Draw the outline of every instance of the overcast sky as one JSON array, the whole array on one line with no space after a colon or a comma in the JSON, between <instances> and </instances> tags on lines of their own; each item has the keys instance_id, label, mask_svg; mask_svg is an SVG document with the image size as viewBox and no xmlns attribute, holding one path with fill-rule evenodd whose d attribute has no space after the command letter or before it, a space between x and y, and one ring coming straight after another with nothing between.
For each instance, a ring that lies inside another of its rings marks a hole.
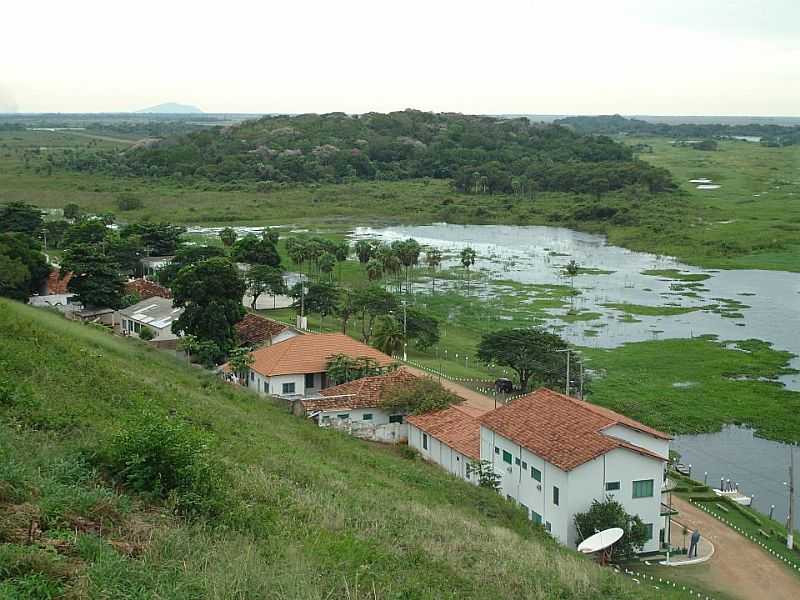
<instances>
[{"instance_id":1,"label":"overcast sky","mask_svg":"<svg viewBox=\"0 0 800 600\"><path fill-rule=\"evenodd\" d=\"M77 112L130 111L165 102L192 104L207 112L362 112L413 108L474 113L724 115L800 116L800 0L370 0L307 1L107 0L7 0L0 11L4 24L0 38L0 110Z\"/></svg>"}]
</instances>

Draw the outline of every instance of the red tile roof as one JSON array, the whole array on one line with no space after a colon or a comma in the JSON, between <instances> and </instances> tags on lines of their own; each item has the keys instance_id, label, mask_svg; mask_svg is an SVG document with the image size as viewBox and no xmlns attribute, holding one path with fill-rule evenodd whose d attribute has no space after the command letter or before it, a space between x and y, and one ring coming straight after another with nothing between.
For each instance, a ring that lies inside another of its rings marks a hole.
<instances>
[{"instance_id":1,"label":"red tile roof","mask_svg":"<svg viewBox=\"0 0 800 600\"><path fill-rule=\"evenodd\" d=\"M603 430L611 426L620 424L668 441L670 436L610 410L547 389L542 388L486 414L480 420L482 425L522 446L563 470L569 471L586 462L617 448L625 448L662 460L666 459L643 448L604 434Z\"/></svg>"},{"instance_id":2,"label":"red tile roof","mask_svg":"<svg viewBox=\"0 0 800 600\"><path fill-rule=\"evenodd\" d=\"M466 405L466 403L460 403L439 411L407 417L407 423L423 431L463 455L475 460L480 460L480 417L486 412L481 409Z\"/></svg>"},{"instance_id":3,"label":"red tile roof","mask_svg":"<svg viewBox=\"0 0 800 600\"><path fill-rule=\"evenodd\" d=\"M388 389L394 386L413 385L419 378L402 367L398 369L382 375L367 377L324 389L319 393L326 398L302 400L302 404L307 411L314 410L334 410L364 408L376 408L380 406L383 394Z\"/></svg>"},{"instance_id":4,"label":"red tile roof","mask_svg":"<svg viewBox=\"0 0 800 600\"><path fill-rule=\"evenodd\" d=\"M62 278L59 268L55 268L50 271L47 280L47 294L67 294L68 292L67 286L73 275L71 272L67 272Z\"/></svg>"},{"instance_id":5,"label":"red tile roof","mask_svg":"<svg viewBox=\"0 0 800 600\"><path fill-rule=\"evenodd\" d=\"M271 340L271 338L290 328L289 326L253 313L248 312L243 319L235 325L236 332L240 345L247 346L256 346Z\"/></svg>"},{"instance_id":6,"label":"red tile roof","mask_svg":"<svg viewBox=\"0 0 800 600\"><path fill-rule=\"evenodd\" d=\"M147 279L140 278L130 281L124 285L126 294L137 294L144 300L154 297L160 297L170 299L172 298L172 293L169 289Z\"/></svg>"},{"instance_id":7,"label":"red tile roof","mask_svg":"<svg viewBox=\"0 0 800 600\"><path fill-rule=\"evenodd\" d=\"M250 368L265 376L292 374L319 373L326 371L329 358L338 354L344 354L353 358L369 358L375 360L379 366L388 366L394 363L393 359L377 350L340 333L316 334L296 336L273 345L255 350L252 354L254 361Z\"/></svg>"}]
</instances>

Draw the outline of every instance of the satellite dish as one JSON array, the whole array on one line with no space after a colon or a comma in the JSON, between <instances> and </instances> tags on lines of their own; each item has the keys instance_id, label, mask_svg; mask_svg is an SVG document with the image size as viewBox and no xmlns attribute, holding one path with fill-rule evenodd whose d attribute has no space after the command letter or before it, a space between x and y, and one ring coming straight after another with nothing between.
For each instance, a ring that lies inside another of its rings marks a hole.
<instances>
[{"instance_id":1,"label":"satellite dish","mask_svg":"<svg viewBox=\"0 0 800 600\"><path fill-rule=\"evenodd\" d=\"M578 551L585 554L589 554L599 552L607 549L622 538L624 532L622 528L615 527L598 532L582 541L578 547Z\"/></svg>"}]
</instances>

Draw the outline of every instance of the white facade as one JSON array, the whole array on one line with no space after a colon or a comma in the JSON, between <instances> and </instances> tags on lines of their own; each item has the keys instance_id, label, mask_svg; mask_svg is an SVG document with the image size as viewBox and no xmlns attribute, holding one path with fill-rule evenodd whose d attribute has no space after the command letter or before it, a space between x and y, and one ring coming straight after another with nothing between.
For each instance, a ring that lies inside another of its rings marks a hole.
<instances>
[{"instance_id":1,"label":"white facade","mask_svg":"<svg viewBox=\"0 0 800 600\"><path fill-rule=\"evenodd\" d=\"M326 386L325 373L277 375L269 377L251 370L247 381L245 385L259 394L287 397L308 397L317 395Z\"/></svg>"},{"instance_id":2,"label":"white facade","mask_svg":"<svg viewBox=\"0 0 800 600\"><path fill-rule=\"evenodd\" d=\"M408 445L417 450L424 459L438 464L451 474L476 484L478 483L476 477L470 475L467 467L472 459L457 451L413 425L408 423Z\"/></svg>"},{"instance_id":3,"label":"white facade","mask_svg":"<svg viewBox=\"0 0 800 600\"><path fill-rule=\"evenodd\" d=\"M661 490L668 452L668 442L618 425L613 426L617 438L628 432L650 438L647 444L664 449L664 461L624 448L614 449L569 471L564 471L507 438L482 425L480 430L481 444L481 458L491 462L496 472L501 475L501 494L521 505L533 521L542 523L553 536L566 545L575 547L578 537L574 522L574 516L589 509L594 499L601 502L609 495L621 504L629 514L638 515L644 523L652 526L652 535L642 552L651 552L660 550L660 532L665 526L665 518L661 516ZM641 448L650 449L641 443Z\"/></svg>"},{"instance_id":4,"label":"white facade","mask_svg":"<svg viewBox=\"0 0 800 600\"><path fill-rule=\"evenodd\" d=\"M142 328L150 329L154 335L152 341L160 341L175 340L180 337L171 331L171 323L162 327L157 327L151 324L146 324L126 316L118 316L121 330L124 335L129 335L133 337L138 337L141 332Z\"/></svg>"}]
</instances>

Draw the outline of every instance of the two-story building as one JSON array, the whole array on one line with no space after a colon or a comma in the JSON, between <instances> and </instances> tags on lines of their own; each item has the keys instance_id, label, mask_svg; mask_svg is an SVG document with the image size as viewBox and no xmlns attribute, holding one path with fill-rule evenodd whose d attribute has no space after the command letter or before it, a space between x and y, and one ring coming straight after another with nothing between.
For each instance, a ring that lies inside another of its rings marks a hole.
<instances>
[{"instance_id":1,"label":"two-story building","mask_svg":"<svg viewBox=\"0 0 800 600\"><path fill-rule=\"evenodd\" d=\"M642 551L659 551L666 527L665 513L662 509L662 490L668 459L670 436L610 410L546 389L540 389L480 417L480 454L482 459L491 461L495 471L501 475L500 493L524 508L532 520L543 525L556 538L566 545L574 546L578 539L573 517L590 509L593 500L602 501L610 495L623 506L628 514L638 515L649 530L650 536ZM595 532L582 532L585 537Z\"/></svg>"},{"instance_id":2,"label":"two-story building","mask_svg":"<svg viewBox=\"0 0 800 600\"><path fill-rule=\"evenodd\" d=\"M330 358L341 353L354 359L363 358L370 359L380 367L388 367L395 362L391 357L346 335L338 333L299 335L271 345L262 347L252 352L253 362L250 366L247 381L242 383L259 393L292 398L315 396L330 385L327 376L327 366Z\"/></svg>"}]
</instances>

